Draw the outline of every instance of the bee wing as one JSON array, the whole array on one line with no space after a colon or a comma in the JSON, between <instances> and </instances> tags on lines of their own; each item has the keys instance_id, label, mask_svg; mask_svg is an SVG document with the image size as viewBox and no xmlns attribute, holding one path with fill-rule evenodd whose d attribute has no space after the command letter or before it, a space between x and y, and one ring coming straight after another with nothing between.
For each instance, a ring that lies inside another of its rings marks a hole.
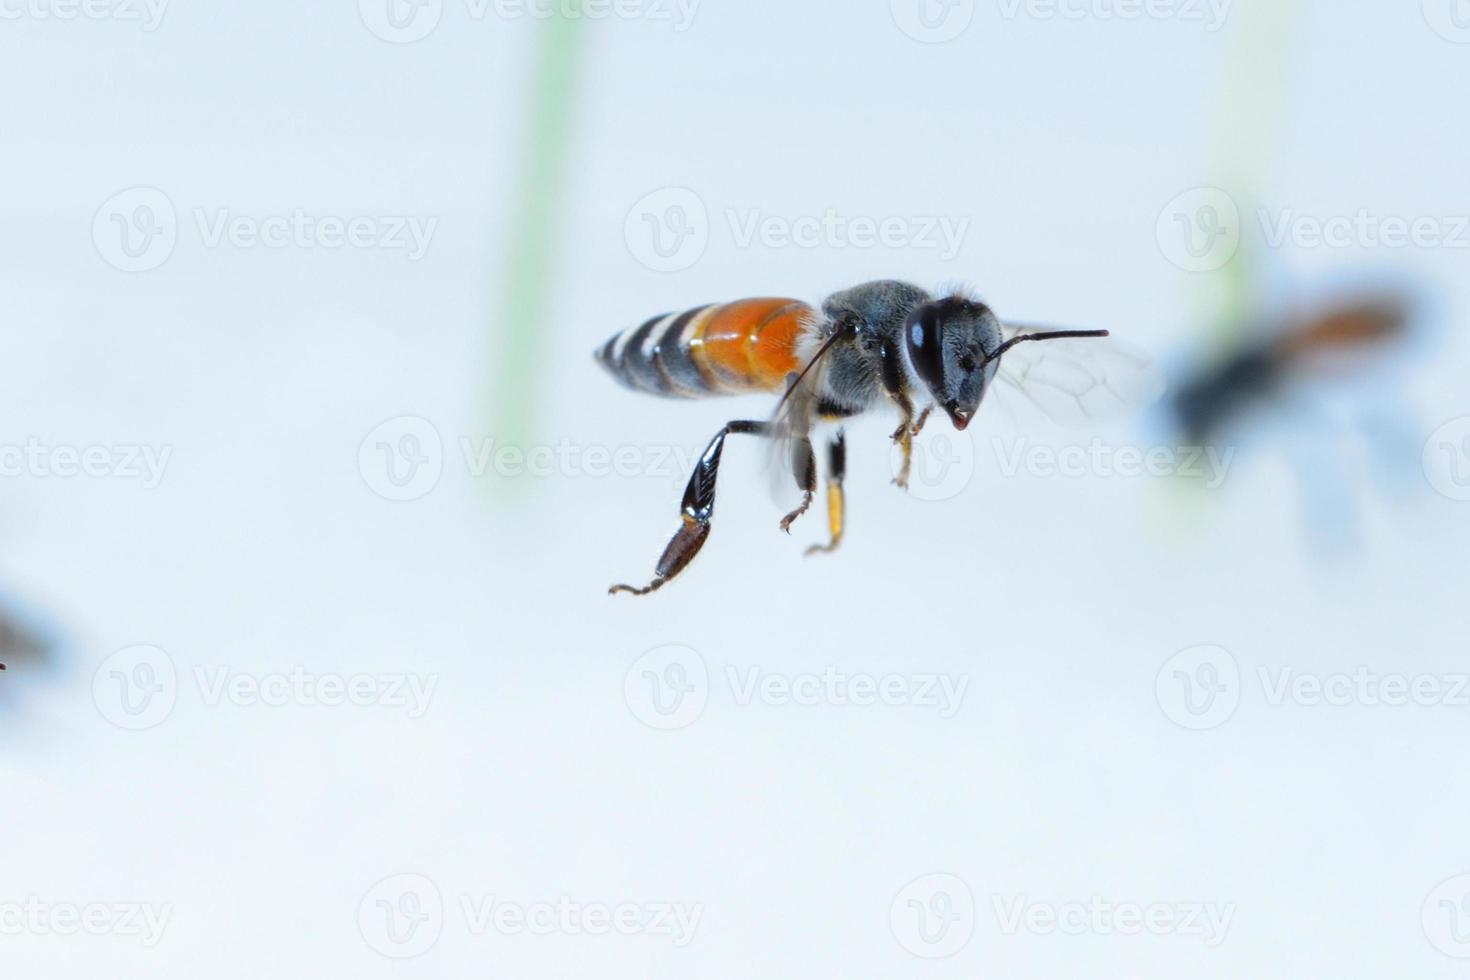
<instances>
[{"instance_id":1,"label":"bee wing","mask_svg":"<svg viewBox=\"0 0 1470 980\"><path fill-rule=\"evenodd\" d=\"M1153 401L1164 391L1164 380L1145 353L1109 337L1059 339L1017 344L1003 354L997 373L1002 402L1024 403L1053 421L1070 427L1110 419ZM1050 328L1016 324L1004 328L1007 342L1019 335L1045 332Z\"/></svg>"},{"instance_id":2,"label":"bee wing","mask_svg":"<svg viewBox=\"0 0 1470 980\"><path fill-rule=\"evenodd\" d=\"M791 376L781 399L767 424L769 453L767 469L772 494L778 498L788 497L794 484L794 457L798 446L808 438L817 419L827 355L841 337L833 331L805 362L801 370Z\"/></svg>"}]
</instances>

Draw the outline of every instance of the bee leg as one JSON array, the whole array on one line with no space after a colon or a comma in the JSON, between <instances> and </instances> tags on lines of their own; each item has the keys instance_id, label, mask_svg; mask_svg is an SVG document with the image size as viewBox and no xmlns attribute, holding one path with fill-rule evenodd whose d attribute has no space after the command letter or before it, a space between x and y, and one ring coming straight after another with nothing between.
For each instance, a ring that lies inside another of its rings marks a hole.
<instances>
[{"instance_id":1,"label":"bee leg","mask_svg":"<svg viewBox=\"0 0 1470 980\"><path fill-rule=\"evenodd\" d=\"M933 405L925 408L911 427L911 435L916 438L920 435L933 410Z\"/></svg>"},{"instance_id":2,"label":"bee leg","mask_svg":"<svg viewBox=\"0 0 1470 980\"><path fill-rule=\"evenodd\" d=\"M714 438L699 459L687 484L682 503L682 524L667 546L657 564L653 581L648 586L613 585L608 594L629 593L635 595L646 595L659 589L683 570L696 556L709 536L715 500L716 481L725 438L731 433L765 435L770 431L767 423L754 421L734 421L727 424Z\"/></svg>"},{"instance_id":3,"label":"bee leg","mask_svg":"<svg viewBox=\"0 0 1470 980\"><path fill-rule=\"evenodd\" d=\"M813 545L806 550L806 555L835 552L843 538L845 504L843 486L845 476L846 454L844 434L840 429L833 438L828 448L827 504L829 521L830 541L825 545Z\"/></svg>"},{"instance_id":4,"label":"bee leg","mask_svg":"<svg viewBox=\"0 0 1470 980\"><path fill-rule=\"evenodd\" d=\"M913 439L916 432L914 410L912 403L905 394L896 395L901 414L901 423L891 436L892 440L900 446L902 455L900 472L895 476L893 483L902 489L907 489L911 470Z\"/></svg>"},{"instance_id":5,"label":"bee leg","mask_svg":"<svg viewBox=\"0 0 1470 980\"><path fill-rule=\"evenodd\" d=\"M816 486L816 466L815 457L810 439L804 436L794 440L792 451L792 465L798 486L802 493L802 501L796 509L784 517L780 523L781 530L789 534L791 524L808 510L812 502Z\"/></svg>"}]
</instances>

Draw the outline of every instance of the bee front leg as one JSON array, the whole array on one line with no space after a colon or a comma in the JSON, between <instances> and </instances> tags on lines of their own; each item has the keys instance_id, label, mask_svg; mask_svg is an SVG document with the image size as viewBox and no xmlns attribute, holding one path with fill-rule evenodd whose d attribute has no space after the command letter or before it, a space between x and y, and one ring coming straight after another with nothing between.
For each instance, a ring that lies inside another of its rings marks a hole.
<instances>
[{"instance_id":1,"label":"bee front leg","mask_svg":"<svg viewBox=\"0 0 1470 980\"><path fill-rule=\"evenodd\" d=\"M911 436L917 438L921 433L933 410L933 405L925 408L911 427Z\"/></svg>"},{"instance_id":2,"label":"bee front leg","mask_svg":"<svg viewBox=\"0 0 1470 980\"><path fill-rule=\"evenodd\" d=\"M667 546L657 564L653 581L648 586L614 585L609 590L609 594L627 593L635 595L646 595L659 589L688 566L697 555L709 536L714 506L717 477L725 438L729 433L769 435L768 423L753 421L735 421L729 423L716 435L698 461L686 487L681 510L682 524Z\"/></svg>"},{"instance_id":3,"label":"bee front leg","mask_svg":"<svg viewBox=\"0 0 1470 980\"><path fill-rule=\"evenodd\" d=\"M892 440L900 446L902 459L899 473L895 476L893 483L902 489L907 489L911 471L913 440L916 433L914 410L912 403L906 394L901 393L895 396L901 415L901 423L891 436Z\"/></svg>"},{"instance_id":4,"label":"bee front leg","mask_svg":"<svg viewBox=\"0 0 1470 980\"><path fill-rule=\"evenodd\" d=\"M881 377L884 388L899 409L901 422L890 438L901 448L902 459L900 469L893 482L902 489L907 489L911 471L913 440L927 419L928 411L916 419L913 402L907 392L901 360L901 356L895 347L888 343L882 343L879 348L879 358L881 369Z\"/></svg>"}]
</instances>

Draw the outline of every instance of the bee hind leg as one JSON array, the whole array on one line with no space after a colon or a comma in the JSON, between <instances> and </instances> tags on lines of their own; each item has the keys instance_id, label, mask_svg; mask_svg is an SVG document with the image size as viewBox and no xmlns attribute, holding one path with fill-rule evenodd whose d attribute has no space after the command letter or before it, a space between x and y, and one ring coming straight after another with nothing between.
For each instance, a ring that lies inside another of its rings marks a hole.
<instances>
[{"instance_id":1,"label":"bee hind leg","mask_svg":"<svg viewBox=\"0 0 1470 980\"><path fill-rule=\"evenodd\" d=\"M654 579L647 586L615 585L608 590L610 595L624 593L635 595L646 595L658 590L687 567L697 555L709 536L714 508L717 477L725 438L730 434L769 435L768 423L753 421L735 421L727 424L714 438L699 459L687 484L682 504L682 524L667 546L656 566Z\"/></svg>"}]
</instances>

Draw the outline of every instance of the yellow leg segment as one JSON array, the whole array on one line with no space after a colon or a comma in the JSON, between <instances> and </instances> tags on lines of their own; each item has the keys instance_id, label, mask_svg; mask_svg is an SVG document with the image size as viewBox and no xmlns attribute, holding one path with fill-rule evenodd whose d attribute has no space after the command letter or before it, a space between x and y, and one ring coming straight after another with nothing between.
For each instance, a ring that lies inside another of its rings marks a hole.
<instances>
[{"instance_id":1,"label":"yellow leg segment","mask_svg":"<svg viewBox=\"0 0 1470 980\"><path fill-rule=\"evenodd\" d=\"M830 537L829 543L825 545L813 545L804 553L808 556L815 554L834 552L841 543L844 529L844 513L845 501L842 483L832 482L827 485L827 503Z\"/></svg>"}]
</instances>

